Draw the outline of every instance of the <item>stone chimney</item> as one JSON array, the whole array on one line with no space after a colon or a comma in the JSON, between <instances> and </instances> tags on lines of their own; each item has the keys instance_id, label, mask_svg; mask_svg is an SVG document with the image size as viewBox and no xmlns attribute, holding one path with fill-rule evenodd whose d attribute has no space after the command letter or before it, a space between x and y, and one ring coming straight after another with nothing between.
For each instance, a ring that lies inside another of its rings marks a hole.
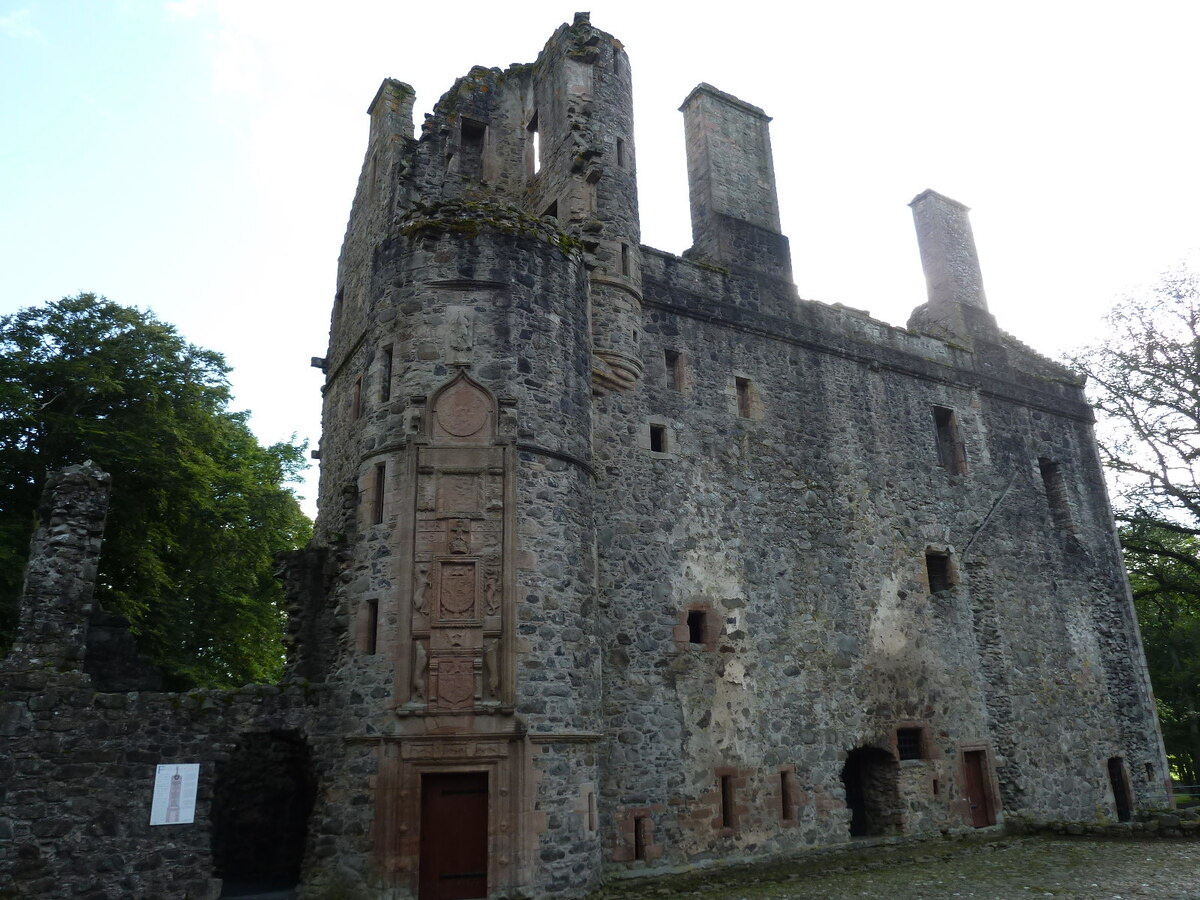
<instances>
[{"instance_id":1,"label":"stone chimney","mask_svg":"<svg viewBox=\"0 0 1200 900\"><path fill-rule=\"evenodd\" d=\"M988 311L978 257L966 206L932 190L926 190L914 198L911 202L922 264L927 281L928 301L914 311L908 323L910 329L944 339L966 341L976 337L993 338L997 332L995 321Z\"/></svg>"},{"instance_id":2,"label":"stone chimney","mask_svg":"<svg viewBox=\"0 0 1200 900\"><path fill-rule=\"evenodd\" d=\"M791 279L790 251L787 239L782 236L768 125L771 118L761 109L702 82L689 95L680 109L684 114L693 239L689 254L723 265Z\"/></svg>"}]
</instances>

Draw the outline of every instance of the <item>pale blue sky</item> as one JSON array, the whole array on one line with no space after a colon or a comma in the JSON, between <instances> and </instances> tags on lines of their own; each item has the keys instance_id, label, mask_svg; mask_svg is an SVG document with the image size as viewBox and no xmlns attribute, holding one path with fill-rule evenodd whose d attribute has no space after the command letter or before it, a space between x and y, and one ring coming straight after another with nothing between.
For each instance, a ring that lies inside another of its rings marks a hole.
<instances>
[{"instance_id":1,"label":"pale blue sky","mask_svg":"<svg viewBox=\"0 0 1200 900\"><path fill-rule=\"evenodd\" d=\"M1200 124L1195 113L1200 3L1005 2L740 3L734 20L710 18L706 4L607 3L592 7L592 22L624 41L635 76L637 156L645 243L678 253L690 243L679 102L702 79L764 108L770 116L784 227L791 240L801 296L863 308L900 325L925 292L906 202L929 186L971 205L989 301L1003 328L1051 355L1096 330L1103 310L1125 286L1145 280L1200 243ZM319 373L307 367L309 356L323 355L338 252L367 134L366 106L385 75L408 81L417 89L417 119L469 67L531 61L559 22L569 21L577 4L350 2L320 5L270 0L0 0L0 313L87 289L155 311L192 341L223 352L234 366L234 389L263 440L319 435Z\"/></svg>"}]
</instances>

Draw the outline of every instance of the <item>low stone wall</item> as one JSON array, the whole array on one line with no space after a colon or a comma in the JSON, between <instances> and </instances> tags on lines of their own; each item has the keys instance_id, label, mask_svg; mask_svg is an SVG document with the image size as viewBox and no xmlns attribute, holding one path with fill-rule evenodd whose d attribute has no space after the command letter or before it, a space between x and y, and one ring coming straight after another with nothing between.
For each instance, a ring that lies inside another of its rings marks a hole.
<instances>
[{"instance_id":1,"label":"low stone wall","mask_svg":"<svg viewBox=\"0 0 1200 900\"><path fill-rule=\"evenodd\" d=\"M1162 810L1139 813L1134 821L1110 823L1056 822L1040 823L1012 816L1006 817L1006 829L1009 833L1025 835L1038 834L1120 838L1200 838L1200 810L1189 809L1185 810Z\"/></svg>"}]
</instances>

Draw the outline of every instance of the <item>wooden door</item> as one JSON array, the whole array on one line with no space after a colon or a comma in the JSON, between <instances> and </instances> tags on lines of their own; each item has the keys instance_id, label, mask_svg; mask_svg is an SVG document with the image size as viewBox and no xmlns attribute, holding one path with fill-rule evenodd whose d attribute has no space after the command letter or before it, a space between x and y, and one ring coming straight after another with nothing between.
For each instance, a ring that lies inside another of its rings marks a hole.
<instances>
[{"instance_id":1,"label":"wooden door","mask_svg":"<svg viewBox=\"0 0 1200 900\"><path fill-rule=\"evenodd\" d=\"M422 776L419 888L419 900L474 900L487 897L488 841L488 777L486 772L472 773L427 773Z\"/></svg>"},{"instance_id":2,"label":"wooden door","mask_svg":"<svg viewBox=\"0 0 1200 900\"><path fill-rule=\"evenodd\" d=\"M965 786L967 799L970 805L971 823L973 827L980 828L994 824L994 817L987 787L984 751L964 751Z\"/></svg>"}]
</instances>

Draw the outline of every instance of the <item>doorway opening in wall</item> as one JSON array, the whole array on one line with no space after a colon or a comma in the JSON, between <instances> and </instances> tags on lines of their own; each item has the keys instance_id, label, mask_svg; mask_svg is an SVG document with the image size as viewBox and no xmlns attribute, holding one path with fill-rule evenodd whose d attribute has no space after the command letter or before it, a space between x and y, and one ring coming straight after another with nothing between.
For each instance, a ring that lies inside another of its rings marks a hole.
<instances>
[{"instance_id":1,"label":"doorway opening in wall","mask_svg":"<svg viewBox=\"0 0 1200 900\"><path fill-rule=\"evenodd\" d=\"M488 843L488 774L484 772L438 772L421 775L421 814L420 829L419 900L474 900L487 897Z\"/></svg>"},{"instance_id":2,"label":"doorway opening in wall","mask_svg":"<svg viewBox=\"0 0 1200 900\"><path fill-rule=\"evenodd\" d=\"M229 759L218 768L212 803L212 846L215 876L223 881L221 898L264 896L291 896L290 890L298 884L305 848L308 821L317 787L309 747L301 735L286 730L243 735Z\"/></svg>"},{"instance_id":3,"label":"doorway opening in wall","mask_svg":"<svg viewBox=\"0 0 1200 900\"><path fill-rule=\"evenodd\" d=\"M1132 820L1132 799L1129 781L1122 757L1113 757L1108 760L1108 773L1114 797L1118 821L1124 822Z\"/></svg>"},{"instance_id":4,"label":"doorway opening in wall","mask_svg":"<svg viewBox=\"0 0 1200 900\"><path fill-rule=\"evenodd\" d=\"M850 837L899 834L902 829L898 784L898 765L892 754L875 747L861 747L850 751L841 773L846 795L846 805L851 812Z\"/></svg>"},{"instance_id":5,"label":"doorway opening in wall","mask_svg":"<svg viewBox=\"0 0 1200 900\"><path fill-rule=\"evenodd\" d=\"M988 787L989 781L985 750L963 750L964 793L969 806L970 824L977 829L995 824L996 820L992 794Z\"/></svg>"}]
</instances>

